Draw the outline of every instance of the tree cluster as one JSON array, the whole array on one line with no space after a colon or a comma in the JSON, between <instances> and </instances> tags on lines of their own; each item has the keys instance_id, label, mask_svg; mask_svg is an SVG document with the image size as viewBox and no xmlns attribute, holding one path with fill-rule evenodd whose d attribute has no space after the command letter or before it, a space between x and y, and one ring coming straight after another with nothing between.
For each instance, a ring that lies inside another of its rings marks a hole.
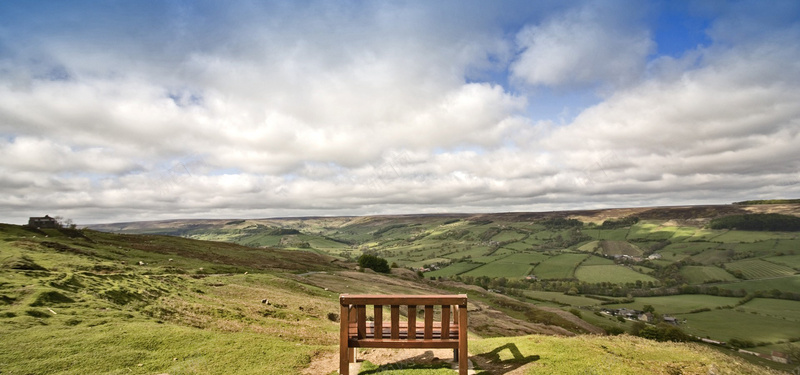
<instances>
[{"instance_id":1,"label":"tree cluster","mask_svg":"<svg viewBox=\"0 0 800 375\"><path fill-rule=\"evenodd\" d=\"M387 260L374 255L368 254L362 254L358 259L358 263L361 268L369 268L376 272L385 273L390 273L390 267Z\"/></svg>"},{"instance_id":2,"label":"tree cluster","mask_svg":"<svg viewBox=\"0 0 800 375\"><path fill-rule=\"evenodd\" d=\"M757 231L800 231L800 217L780 214L746 214L744 215L733 215L717 218L712 220L708 226L712 229L731 229Z\"/></svg>"}]
</instances>

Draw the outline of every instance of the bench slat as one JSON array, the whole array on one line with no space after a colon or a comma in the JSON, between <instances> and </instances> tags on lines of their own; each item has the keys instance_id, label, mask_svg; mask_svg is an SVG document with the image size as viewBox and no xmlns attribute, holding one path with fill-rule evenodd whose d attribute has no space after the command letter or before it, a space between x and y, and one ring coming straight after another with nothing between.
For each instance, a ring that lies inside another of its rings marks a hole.
<instances>
[{"instance_id":1,"label":"bench slat","mask_svg":"<svg viewBox=\"0 0 800 375\"><path fill-rule=\"evenodd\" d=\"M451 349L459 349L459 340L430 340L432 341L420 340L410 341L405 339L395 340L388 339L378 340L364 339L362 340L350 340L348 345L352 348L360 347L361 348L428 348Z\"/></svg>"},{"instance_id":2,"label":"bench slat","mask_svg":"<svg viewBox=\"0 0 800 375\"><path fill-rule=\"evenodd\" d=\"M407 314L408 322L408 340L416 340L416 330L417 326L416 321L416 316L417 312L416 309L416 305L409 305Z\"/></svg>"},{"instance_id":3,"label":"bench slat","mask_svg":"<svg viewBox=\"0 0 800 375\"><path fill-rule=\"evenodd\" d=\"M366 305L357 305L356 308L357 324L358 324L357 328L357 332L358 338L364 338L366 335Z\"/></svg>"},{"instance_id":4,"label":"bench slat","mask_svg":"<svg viewBox=\"0 0 800 375\"><path fill-rule=\"evenodd\" d=\"M381 305L375 305L374 308L374 327L375 331L379 333L381 337L377 337L382 339L383 329L383 319L382 321L383 306Z\"/></svg>"},{"instance_id":5,"label":"bench slat","mask_svg":"<svg viewBox=\"0 0 800 375\"><path fill-rule=\"evenodd\" d=\"M448 337L450 330L450 321L451 317L450 312L450 305L445 305L447 306L442 306L441 319L441 332L443 336Z\"/></svg>"},{"instance_id":6,"label":"bench slat","mask_svg":"<svg viewBox=\"0 0 800 375\"><path fill-rule=\"evenodd\" d=\"M391 339L399 339L399 305L391 305Z\"/></svg>"},{"instance_id":7,"label":"bench slat","mask_svg":"<svg viewBox=\"0 0 800 375\"><path fill-rule=\"evenodd\" d=\"M433 305L426 305L424 309L424 339L428 340L432 338L433 332Z\"/></svg>"},{"instance_id":8,"label":"bench slat","mask_svg":"<svg viewBox=\"0 0 800 375\"><path fill-rule=\"evenodd\" d=\"M340 301L342 304L359 305L373 305L377 304L384 305L451 305L464 305L468 302L466 295L418 295L420 296L410 295L347 295L345 294L340 296Z\"/></svg>"}]
</instances>

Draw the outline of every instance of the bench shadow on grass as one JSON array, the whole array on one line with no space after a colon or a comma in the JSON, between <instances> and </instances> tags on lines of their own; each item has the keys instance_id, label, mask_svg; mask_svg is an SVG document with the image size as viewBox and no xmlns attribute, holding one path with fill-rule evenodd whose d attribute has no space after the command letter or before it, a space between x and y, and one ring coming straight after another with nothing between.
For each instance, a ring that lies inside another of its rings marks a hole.
<instances>
[{"instance_id":1,"label":"bench shadow on grass","mask_svg":"<svg viewBox=\"0 0 800 375\"><path fill-rule=\"evenodd\" d=\"M515 344L511 343L507 343L489 352L480 354L472 357L473 361L480 367L486 370L485 372L479 372L479 374L487 374L496 375L505 374L517 369L529 363L539 360L541 356L537 355L523 356ZM507 349L511 354L513 358L501 360L500 353Z\"/></svg>"},{"instance_id":2,"label":"bench shadow on grass","mask_svg":"<svg viewBox=\"0 0 800 375\"><path fill-rule=\"evenodd\" d=\"M368 375L382 373L393 370L432 370L445 369L452 373L451 364L448 359L443 360L435 357L432 351L427 351L420 355L404 359L398 362L383 364L379 366L368 361L364 361L359 375Z\"/></svg>"}]
</instances>

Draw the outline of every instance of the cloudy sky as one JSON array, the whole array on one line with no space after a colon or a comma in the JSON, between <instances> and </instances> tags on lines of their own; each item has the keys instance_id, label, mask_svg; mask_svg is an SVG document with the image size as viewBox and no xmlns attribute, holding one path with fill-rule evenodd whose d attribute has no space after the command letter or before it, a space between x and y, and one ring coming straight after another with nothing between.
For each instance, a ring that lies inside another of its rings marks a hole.
<instances>
[{"instance_id":1,"label":"cloudy sky","mask_svg":"<svg viewBox=\"0 0 800 375\"><path fill-rule=\"evenodd\" d=\"M28 216L58 215L80 224L175 218L252 218L281 216L520 211L720 203L751 199L800 197L800 2L794 1L632 1L7 1L0 2L0 222L25 223Z\"/></svg>"}]
</instances>

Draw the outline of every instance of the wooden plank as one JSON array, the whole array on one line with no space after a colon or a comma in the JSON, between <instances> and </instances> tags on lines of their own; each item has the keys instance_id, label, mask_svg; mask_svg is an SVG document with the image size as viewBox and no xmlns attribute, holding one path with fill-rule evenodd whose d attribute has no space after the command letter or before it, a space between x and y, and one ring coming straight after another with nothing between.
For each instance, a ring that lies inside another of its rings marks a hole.
<instances>
[{"instance_id":1,"label":"wooden plank","mask_svg":"<svg viewBox=\"0 0 800 375\"><path fill-rule=\"evenodd\" d=\"M450 338L450 321L451 317L450 310L450 305L446 305L442 306L441 319L441 337L446 338Z\"/></svg>"},{"instance_id":2,"label":"wooden plank","mask_svg":"<svg viewBox=\"0 0 800 375\"><path fill-rule=\"evenodd\" d=\"M341 304L340 313L340 342L339 373L343 375L349 375L349 350L351 350L348 344L349 340L349 334L348 330L349 320L348 313L349 307Z\"/></svg>"},{"instance_id":3,"label":"wooden plank","mask_svg":"<svg viewBox=\"0 0 800 375\"><path fill-rule=\"evenodd\" d=\"M399 305L391 305L391 331L390 335L391 339L399 339L399 331L400 327L399 320Z\"/></svg>"},{"instance_id":4,"label":"wooden plank","mask_svg":"<svg viewBox=\"0 0 800 375\"><path fill-rule=\"evenodd\" d=\"M467 315L467 307L465 302L463 305L459 305L457 308L459 319L459 349L458 347L459 355L459 375L467 375L468 365L468 343L467 326L468 322Z\"/></svg>"},{"instance_id":5,"label":"wooden plank","mask_svg":"<svg viewBox=\"0 0 800 375\"><path fill-rule=\"evenodd\" d=\"M460 295L340 295L340 303L345 304L362 305L373 305L377 304L382 305L464 305L467 301L467 297L464 293Z\"/></svg>"},{"instance_id":6,"label":"wooden plank","mask_svg":"<svg viewBox=\"0 0 800 375\"><path fill-rule=\"evenodd\" d=\"M408 305L408 311L407 315L408 319L408 340L416 340L416 327L417 329L416 320L416 315L417 313L416 309L416 305Z\"/></svg>"},{"instance_id":7,"label":"wooden plank","mask_svg":"<svg viewBox=\"0 0 800 375\"><path fill-rule=\"evenodd\" d=\"M424 309L424 340L428 340L432 339L433 335L433 315L434 311L433 309L433 305L426 305Z\"/></svg>"},{"instance_id":8,"label":"wooden plank","mask_svg":"<svg viewBox=\"0 0 800 375\"><path fill-rule=\"evenodd\" d=\"M432 340L428 341L424 340L417 340L411 341L403 339L398 340L386 339L380 340L352 340L348 343L350 347L361 348L428 348L451 349L455 349L459 348L460 344L459 340L449 340L445 341L441 340Z\"/></svg>"},{"instance_id":9,"label":"wooden plank","mask_svg":"<svg viewBox=\"0 0 800 375\"><path fill-rule=\"evenodd\" d=\"M356 305L357 325L357 338L366 338L366 305Z\"/></svg>"},{"instance_id":10,"label":"wooden plank","mask_svg":"<svg viewBox=\"0 0 800 375\"><path fill-rule=\"evenodd\" d=\"M381 339L383 336L383 323L382 319L383 307L382 305L374 305L374 326L375 338Z\"/></svg>"}]
</instances>

